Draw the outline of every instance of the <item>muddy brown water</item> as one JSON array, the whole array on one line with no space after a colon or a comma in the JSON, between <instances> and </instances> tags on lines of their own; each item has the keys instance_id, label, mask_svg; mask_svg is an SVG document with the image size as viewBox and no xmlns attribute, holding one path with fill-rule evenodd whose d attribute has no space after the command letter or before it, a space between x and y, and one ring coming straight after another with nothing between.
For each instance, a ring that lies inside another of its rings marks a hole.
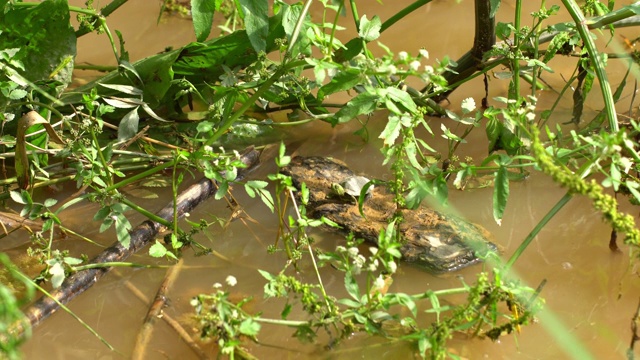
<instances>
[{"instance_id":1,"label":"muddy brown water","mask_svg":"<svg viewBox=\"0 0 640 360\"><path fill-rule=\"evenodd\" d=\"M547 283L541 295L546 301L545 310L539 314L537 324L524 327L521 333L504 337L498 342L455 337L450 343L452 351L466 358L511 359L558 359L581 355L565 348L565 341L555 333L574 339L594 358L623 358L631 338L630 321L640 298L637 264L630 263L627 248L620 254L612 254L607 247L610 230L586 198L573 198L538 236L514 266L524 283L534 288L546 278ZM37 328L32 337L22 348L25 359L110 359L129 358L148 305L134 296L128 286L134 286L148 298L153 297L165 274L165 269L121 269L113 271L68 306L118 350L113 353L66 313L59 311ZM213 291L212 285L233 274L238 280L234 293L255 296L249 310L263 312L266 317L278 318L284 302L262 299L264 281L256 270L280 271L283 258L278 255L267 255L266 248L276 237L276 219L261 202L250 199L239 190L233 193L248 215L223 227L213 227L198 239L215 250L212 256L193 257L189 250L185 255L185 266L169 293L170 303L164 311L190 329L191 297L199 293ZM487 227L504 250L506 260L538 222L566 192L545 176L533 173L526 181L511 184L511 194L502 227L493 222L491 205L492 188L462 192L451 190L449 210ZM472 2L437 1L425 7L384 34L381 41L396 51L404 50L415 54L419 48L426 47L431 53L431 62L447 53L454 59L471 47L473 29ZM392 359L413 357L415 350L406 344L385 342L382 338L358 334L334 350L326 350L322 341L315 345L300 345L288 328L265 325L259 337L262 345L249 345L258 358L379 358ZM385 123L384 113L370 120L372 141L368 143L353 135L354 125L336 129L320 124L294 129L296 154L333 156L345 161L356 171L381 178L389 175L382 166L376 138ZM110 28L122 30L133 60L157 52L170 45L179 46L193 40L190 22L177 18L170 18L155 26L158 5L151 1L130 1L109 22ZM459 286L461 278L472 283L480 266L466 269L453 276L436 277L409 266L402 266L390 290L408 293ZM157 321L146 358L191 359L196 357L163 321ZM114 240L114 233L98 234L98 225L86 220L96 209L85 205L68 210L64 216L67 226L107 245ZM105 37L91 35L80 40L80 62L113 63ZM210 200L191 213L191 219L227 219L230 214L224 203ZM475 81L451 96L452 110L464 98L472 96L478 104L483 92L481 82ZM341 274L328 267L320 270L325 284L337 297L344 295ZM462 144L460 153L481 159L486 150L483 129L477 129L469 139L469 143L480 143L477 149ZM360 14L378 14L384 19L410 1L395 1L382 6L372 1L369 9L360 8ZM13 238L2 240L3 249L16 257L25 252L25 234L17 233ZM342 241L340 235L314 230L313 235L321 248L331 249ZM77 240L65 239L61 245L71 249L72 254L88 253L92 255L100 250ZM265 155L261 166L250 178L263 179L275 170L272 159ZM166 191L156 200L137 200L150 209L160 209L170 195ZM492 96L504 94L507 83L493 80L491 86ZM504 1L499 16L503 21L512 17L513 5ZM550 92L540 95L541 108L548 108L557 96ZM558 114L570 114L571 101L568 96L559 106ZM301 276L312 282L314 277L309 264L303 263ZM557 72L545 78L559 89L563 83ZM129 261L144 263L162 263L137 254ZM439 149L447 148L438 138L425 137ZM218 352L210 345L204 349L215 359ZM73 190L53 195L64 200ZM432 128L438 130L440 119L431 119ZM635 216L638 211L623 203ZM569 118L555 119L561 124Z\"/></svg>"}]
</instances>

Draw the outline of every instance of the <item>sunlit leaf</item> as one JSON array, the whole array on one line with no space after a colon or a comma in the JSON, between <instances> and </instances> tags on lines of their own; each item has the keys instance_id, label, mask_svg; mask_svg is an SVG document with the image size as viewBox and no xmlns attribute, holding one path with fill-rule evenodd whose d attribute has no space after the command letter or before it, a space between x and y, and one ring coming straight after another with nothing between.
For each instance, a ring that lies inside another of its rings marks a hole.
<instances>
[{"instance_id":1,"label":"sunlit leaf","mask_svg":"<svg viewBox=\"0 0 640 360\"><path fill-rule=\"evenodd\" d=\"M345 275L345 287L350 296L358 302L360 298L359 287L356 281L351 272L347 272Z\"/></svg>"},{"instance_id":2,"label":"sunlit leaf","mask_svg":"<svg viewBox=\"0 0 640 360\"><path fill-rule=\"evenodd\" d=\"M390 115L388 118L387 124L381 133L378 138L383 139L385 145L390 146L394 144L396 140L400 133L402 126L400 121L400 117L396 115Z\"/></svg>"},{"instance_id":3,"label":"sunlit leaf","mask_svg":"<svg viewBox=\"0 0 640 360\"><path fill-rule=\"evenodd\" d=\"M52 276L51 281L53 288L57 288L56 289L60 287L65 278L65 273L64 268L61 263L57 262L56 261L54 265L49 268L49 272Z\"/></svg>"},{"instance_id":4,"label":"sunlit leaf","mask_svg":"<svg viewBox=\"0 0 640 360\"><path fill-rule=\"evenodd\" d=\"M201 42L206 40L210 33L213 21L215 9L215 3L211 0L191 0L191 12L194 29L197 41Z\"/></svg>"},{"instance_id":5,"label":"sunlit leaf","mask_svg":"<svg viewBox=\"0 0 640 360\"><path fill-rule=\"evenodd\" d=\"M138 107L136 107L125 115L121 120L118 127L118 140L121 141L127 140L135 136L138 131L139 119L138 111Z\"/></svg>"},{"instance_id":6,"label":"sunlit leaf","mask_svg":"<svg viewBox=\"0 0 640 360\"><path fill-rule=\"evenodd\" d=\"M156 258L164 257L167 253L167 251L166 247L157 240L156 240L154 244L149 248L149 255Z\"/></svg>"},{"instance_id":7,"label":"sunlit leaf","mask_svg":"<svg viewBox=\"0 0 640 360\"><path fill-rule=\"evenodd\" d=\"M368 42L375 40L380 36L381 22L380 18L376 14L370 21L365 14L363 15L360 21L360 25L359 34L360 38L361 38Z\"/></svg>"},{"instance_id":8,"label":"sunlit leaf","mask_svg":"<svg viewBox=\"0 0 640 360\"><path fill-rule=\"evenodd\" d=\"M332 122L335 124L341 124L349 121L359 115L368 114L376 110L379 97L375 94L365 92L358 95L347 103L347 105L340 109L336 114Z\"/></svg>"},{"instance_id":9,"label":"sunlit leaf","mask_svg":"<svg viewBox=\"0 0 640 360\"><path fill-rule=\"evenodd\" d=\"M268 8L268 0L239 0L244 16L245 27L251 44L254 50L259 53L266 51L267 37L269 31Z\"/></svg>"}]
</instances>

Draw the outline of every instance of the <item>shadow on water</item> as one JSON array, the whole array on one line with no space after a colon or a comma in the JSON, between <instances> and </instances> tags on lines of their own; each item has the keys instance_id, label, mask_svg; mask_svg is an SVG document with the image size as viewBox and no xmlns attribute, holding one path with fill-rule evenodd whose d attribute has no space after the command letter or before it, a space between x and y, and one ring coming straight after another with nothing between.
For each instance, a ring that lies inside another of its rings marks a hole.
<instances>
[{"instance_id":1,"label":"shadow on water","mask_svg":"<svg viewBox=\"0 0 640 360\"><path fill-rule=\"evenodd\" d=\"M529 286L535 287L543 280L548 281L541 295L546 301L546 311L559 319L567 332L574 336L597 358L611 358L612 354L623 355L631 337L629 325L640 294L636 264L630 264L628 254L612 254L607 247L610 231L585 198L574 198L543 230L515 265L515 270ZM263 280L256 269L278 272L284 259L281 254L267 255L266 248L277 238L276 219L263 204L235 190L234 194L246 214L235 221L212 228L198 239L215 250L214 255L195 257L188 250L185 255L185 265L169 295L170 303L165 312L192 331L190 298L199 293L213 291L212 285L232 275L239 279L234 291L239 295L254 295L248 311L262 311L266 317L279 318L283 302L262 299ZM134 295L129 287L134 286L148 298L152 298L165 274L165 269L116 269L90 290L73 301L69 307L94 328L122 354L113 353L64 312L58 312L36 329L31 340L22 348L26 359L97 359L128 358L148 306ZM502 226L497 226L492 217L492 188L482 188L463 192L451 191L449 200L453 210L473 222L481 224L491 231L507 259L547 211L566 193L545 176L533 173L526 181L511 183L511 193ZM455 58L470 47L472 28L472 3L435 2L414 16L415 20L392 29L380 40L396 50L415 52L422 47L428 48L434 58L447 54ZM291 151L301 155L333 156L346 162L357 172L384 179L388 176L375 140L386 120L382 117L369 119L372 142L366 143L350 133L358 128L353 125L336 130L322 124L297 128ZM251 350L260 358L328 358L345 359L350 357L394 359L412 357L415 351L405 344L390 344L379 338L357 335L338 348L328 352L322 345L301 345L293 338L291 329L265 325L259 339L263 345L250 345ZM135 17L116 20L109 26L122 30L133 58L160 51L167 45L180 45L193 39L189 22L173 18L155 28L156 2L130 2L118 15ZM504 337L498 343L456 337L450 344L453 352L467 358L538 359L566 358L562 348L541 323L523 328L522 333ZM479 267L468 268L453 275L436 277L409 266L402 266L392 286L393 291L415 293L460 285L461 279L472 282ZM197 358L164 322L158 322L150 344L151 356L178 359ZM210 200L191 213L191 219L228 220L231 214L224 203ZM344 294L341 273L324 267L321 272L326 286L338 296ZM320 248L331 249L343 241L341 235L314 230L313 235ZM478 103L483 94L479 81L453 94L452 105L471 95ZM461 148L462 154L479 158L486 153L486 141L481 128L468 141L483 144L477 149ZM69 211L69 226L86 229L88 223L82 218L97 209L83 208ZM250 176L261 180L276 169L272 159L265 155L262 166ZM427 35L450 26L450 19L457 19L455 32L439 32L437 42ZM113 233L100 234L91 230L91 237L106 244L115 238ZM171 195L167 191L156 202L145 204L150 209L160 208ZM506 85L494 80L491 87L496 96L505 90ZM93 52L94 58L79 61L99 62L112 55ZM384 18L389 10L374 4L372 12ZM312 277L310 265L302 263L300 275ZM80 45L102 51L109 47L89 42ZM499 16L510 17L509 5L506 1ZM141 254L129 260L133 262L151 262ZM420 15L442 22L425 24ZM407 33L427 34L425 38L402 36ZM437 138L433 138L434 146L447 147ZM439 119L432 119L432 128L439 128ZM19 254L25 250L19 246L10 253ZM215 359L217 353L210 344L208 349ZM76 255L88 251L78 245ZM401 35L402 43L392 41ZM139 17L144 12L150 20ZM424 315L420 321L431 321ZM158 43L158 48L145 46ZM570 105L564 105L568 114Z\"/></svg>"}]
</instances>

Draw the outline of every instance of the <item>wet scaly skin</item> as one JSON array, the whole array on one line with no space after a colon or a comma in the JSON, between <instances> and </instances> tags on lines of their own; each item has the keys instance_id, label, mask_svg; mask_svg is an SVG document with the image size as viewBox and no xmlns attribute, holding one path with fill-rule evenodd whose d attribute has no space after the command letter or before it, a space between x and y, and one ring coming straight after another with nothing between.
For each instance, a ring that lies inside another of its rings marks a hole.
<instances>
[{"instance_id":1,"label":"wet scaly skin","mask_svg":"<svg viewBox=\"0 0 640 360\"><path fill-rule=\"evenodd\" d=\"M343 230L376 245L380 230L385 228L396 209L392 194L386 193L382 187L376 187L367 198L363 208L366 219L361 216L353 197L337 196L332 188L349 178L357 175L343 163L332 158L320 157L294 157L288 166L282 169L283 173L292 177L294 184L298 189L303 181L309 189L308 215L315 217L324 216L340 225ZM491 235L483 227L468 222L458 217L446 214L424 207L414 210L401 209L404 220L400 227L404 243L400 250L404 261L413 263L435 273L451 272L482 261L477 254L497 250L497 246L490 241Z\"/></svg>"}]
</instances>

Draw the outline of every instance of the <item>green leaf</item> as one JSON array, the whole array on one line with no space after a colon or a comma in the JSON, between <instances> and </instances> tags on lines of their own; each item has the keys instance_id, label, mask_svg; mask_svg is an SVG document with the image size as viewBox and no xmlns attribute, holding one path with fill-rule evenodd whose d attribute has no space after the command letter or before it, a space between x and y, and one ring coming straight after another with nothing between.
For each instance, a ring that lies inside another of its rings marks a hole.
<instances>
[{"instance_id":1,"label":"green leaf","mask_svg":"<svg viewBox=\"0 0 640 360\"><path fill-rule=\"evenodd\" d=\"M268 0L239 0L244 17L245 27L251 44L253 48L257 53L261 52L266 52L267 42L267 37L269 30L268 7Z\"/></svg>"},{"instance_id":2,"label":"green leaf","mask_svg":"<svg viewBox=\"0 0 640 360\"><path fill-rule=\"evenodd\" d=\"M64 268L61 263L57 262L55 262L48 271L52 276L51 280L53 288L56 289L60 287L65 278L65 273Z\"/></svg>"},{"instance_id":3,"label":"green leaf","mask_svg":"<svg viewBox=\"0 0 640 360\"><path fill-rule=\"evenodd\" d=\"M255 321L254 320L249 318L250 319L245 319L240 325L239 327L239 331L243 334L249 336L255 336L259 333L260 329L260 324Z\"/></svg>"},{"instance_id":4,"label":"green leaf","mask_svg":"<svg viewBox=\"0 0 640 360\"><path fill-rule=\"evenodd\" d=\"M391 115L388 117L388 121L385 127L381 133L378 138L382 139L384 140L384 144L388 146L392 146L395 142L400 133L400 131L402 128L402 124L400 120L400 116L395 115Z\"/></svg>"},{"instance_id":5,"label":"green leaf","mask_svg":"<svg viewBox=\"0 0 640 360\"><path fill-rule=\"evenodd\" d=\"M258 271L262 277L269 281L273 281L276 279L273 275L266 271L258 269Z\"/></svg>"},{"instance_id":6,"label":"green leaf","mask_svg":"<svg viewBox=\"0 0 640 360\"><path fill-rule=\"evenodd\" d=\"M372 93L364 92L352 99L341 109L337 113L332 121L333 125L345 123L359 115L372 113L377 107L377 103L379 99L377 95Z\"/></svg>"},{"instance_id":7,"label":"green leaf","mask_svg":"<svg viewBox=\"0 0 640 360\"><path fill-rule=\"evenodd\" d=\"M496 173L495 177L495 181L493 199L493 215L495 220L498 225L501 225L501 223L506 206L509 195L509 181L507 167L501 165Z\"/></svg>"},{"instance_id":8,"label":"green leaf","mask_svg":"<svg viewBox=\"0 0 640 360\"><path fill-rule=\"evenodd\" d=\"M136 107L125 115L120 122L118 126L118 141L122 141L127 140L133 137L138 131L139 120L138 109L140 107Z\"/></svg>"},{"instance_id":9,"label":"green leaf","mask_svg":"<svg viewBox=\"0 0 640 360\"><path fill-rule=\"evenodd\" d=\"M396 103L402 106L407 111L414 115L418 114L418 110L416 105L411 97L407 92L394 87L390 87L385 89L387 94L387 97ZM401 113L404 114L404 112Z\"/></svg>"},{"instance_id":10,"label":"green leaf","mask_svg":"<svg viewBox=\"0 0 640 360\"><path fill-rule=\"evenodd\" d=\"M129 248L130 244L131 237L129 231L132 227L130 223L123 214L117 214L116 217L115 225L117 238L120 244L125 248Z\"/></svg>"},{"instance_id":11,"label":"green leaf","mask_svg":"<svg viewBox=\"0 0 640 360\"><path fill-rule=\"evenodd\" d=\"M206 40L210 33L213 21L215 9L215 3L211 0L191 0L191 12L194 29L197 41L201 42Z\"/></svg>"},{"instance_id":12,"label":"green leaf","mask_svg":"<svg viewBox=\"0 0 640 360\"><path fill-rule=\"evenodd\" d=\"M502 0L490 0L490 17L495 17L498 10L500 6Z\"/></svg>"},{"instance_id":13,"label":"green leaf","mask_svg":"<svg viewBox=\"0 0 640 360\"><path fill-rule=\"evenodd\" d=\"M149 248L149 255L153 257L158 258L164 257L167 253L167 251L166 247L157 240L156 240L154 244Z\"/></svg>"},{"instance_id":14,"label":"green leaf","mask_svg":"<svg viewBox=\"0 0 640 360\"><path fill-rule=\"evenodd\" d=\"M337 92L344 91L351 89L362 82L362 75L360 69L352 68L342 69L332 78L330 82L323 86L318 90L318 100L323 100L325 96L332 94Z\"/></svg>"},{"instance_id":15,"label":"green leaf","mask_svg":"<svg viewBox=\"0 0 640 360\"><path fill-rule=\"evenodd\" d=\"M70 23L69 8L67 0L49 0L32 7L9 7L0 13L0 32L2 36L0 47L4 49L15 48L20 48L14 59L22 61L25 70L20 72L27 80L34 82L56 82L49 91L50 95L58 96L71 81L72 74L76 52L76 41L75 32Z\"/></svg>"},{"instance_id":16,"label":"green leaf","mask_svg":"<svg viewBox=\"0 0 640 360\"><path fill-rule=\"evenodd\" d=\"M28 203L26 199L21 195L27 191L20 191L22 192L14 191L10 191L10 196L14 202L15 201L17 203L22 204L24 205Z\"/></svg>"},{"instance_id":17,"label":"green leaf","mask_svg":"<svg viewBox=\"0 0 640 360\"><path fill-rule=\"evenodd\" d=\"M84 261L82 260L77 258L69 257L64 257L64 261L66 264L73 265L77 265L82 263Z\"/></svg>"},{"instance_id":18,"label":"green leaf","mask_svg":"<svg viewBox=\"0 0 640 360\"><path fill-rule=\"evenodd\" d=\"M408 295L403 293L397 293L395 295L398 302L399 303L404 306L411 311L412 314L415 318L417 315L417 307L415 303L412 298Z\"/></svg>"},{"instance_id":19,"label":"green leaf","mask_svg":"<svg viewBox=\"0 0 640 360\"><path fill-rule=\"evenodd\" d=\"M363 15L360 21L359 37L363 39L368 42L375 40L380 36L381 22L380 18L376 15L370 20L367 19L366 15Z\"/></svg>"},{"instance_id":20,"label":"green leaf","mask_svg":"<svg viewBox=\"0 0 640 360\"><path fill-rule=\"evenodd\" d=\"M360 298L359 287L355 279L351 273L352 272L347 272L345 275L345 287L350 296L356 300L358 302Z\"/></svg>"}]
</instances>

